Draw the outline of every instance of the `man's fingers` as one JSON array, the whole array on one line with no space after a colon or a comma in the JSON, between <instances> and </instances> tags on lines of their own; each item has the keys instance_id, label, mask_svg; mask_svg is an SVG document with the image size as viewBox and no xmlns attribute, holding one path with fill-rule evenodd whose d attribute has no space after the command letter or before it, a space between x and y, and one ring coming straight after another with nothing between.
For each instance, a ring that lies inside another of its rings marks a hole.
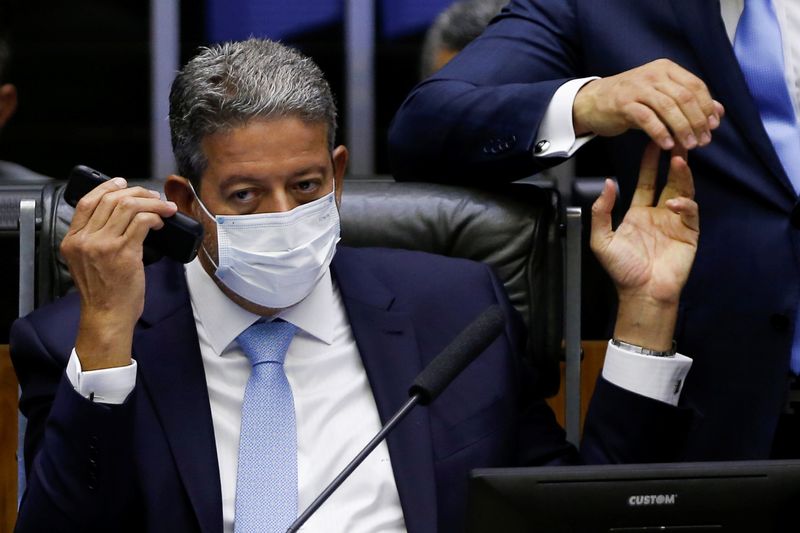
<instances>
[{"instance_id":1,"label":"man's fingers","mask_svg":"<svg viewBox=\"0 0 800 533\"><path fill-rule=\"evenodd\" d=\"M71 231L77 231L83 228L88 222L102 198L106 194L123 189L127 186L127 182L122 178L117 177L99 185L88 193L77 203L71 223Z\"/></svg>"},{"instance_id":2,"label":"man's fingers","mask_svg":"<svg viewBox=\"0 0 800 533\"><path fill-rule=\"evenodd\" d=\"M596 252L605 248L606 244L613 234L612 227L611 213L616 200L616 188L613 180L606 178L603 190L592 206L591 231L591 235L590 242L592 250Z\"/></svg>"},{"instance_id":3,"label":"man's fingers","mask_svg":"<svg viewBox=\"0 0 800 533\"><path fill-rule=\"evenodd\" d=\"M675 82L683 87L691 93L705 116L707 117L713 114L717 111L707 86L701 79L682 67L672 62L666 70L668 77Z\"/></svg>"},{"instance_id":4,"label":"man's fingers","mask_svg":"<svg viewBox=\"0 0 800 533\"><path fill-rule=\"evenodd\" d=\"M690 90L682 85L670 82L664 82L655 86L656 90L662 93L675 103L679 112L683 117L691 130L690 137L681 137L683 146L690 149L699 146L707 145L711 140L710 127L708 121L708 115L701 107L700 102L696 95Z\"/></svg>"},{"instance_id":5,"label":"man's fingers","mask_svg":"<svg viewBox=\"0 0 800 533\"><path fill-rule=\"evenodd\" d=\"M658 165L660 153L660 147L652 142L647 145L643 154L638 181L631 203L631 207L647 207L652 206L655 198L655 190L658 171Z\"/></svg>"},{"instance_id":6,"label":"man's fingers","mask_svg":"<svg viewBox=\"0 0 800 533\"><path fill-rule=\"evenodd\" d=\"M84 227L85 230L91 232L99 231L105 226L120 202L129 197L138 197L151 199L160 197L160 193L138 186L110 192L103 195L98 202L91 217L86 223Z\"/></svg>"},{"instance_id":7,"label":"man's fingers","mask_svg":"<svg viewBox=\"0 0 800 533\"><path fill-rule=\"evenodd\" d=\"M628 105L627 110L628 121L645 132L661 149L666 150L672 149L676 145L669 130L655 111L643 103L638 102L634 102Z\"/></svg>"},{"instance_id":8,"label":"man's fingers","mask_svg":"<svg viewBox=\"0 0 800 533\"><path fill-rule=\"evenodd\" d=\"M692 175L687 160L688 155L685 151L673 150L666 184L659 197L658 206L663 207L668 200L678 197L685 197L693 200L695 192Z\"/></svg>"},{"instance_id":9,"label":"man's fingers","mask_svg":"<svg viewBox=\"0 0 800 533\"><path fill-rule=\"evenodd\" d=\"M694 231L699 233L699 209L697 204L695 201L685 197L670 198L666 203L666 207L676 214L679 214L684 225Z\"/></svg>"},{"instance_id":10,"label":"man's fingers","mask_svg":"<svg viewBox=\"0 0 800 533\"><path fill-rule=\"evenodd\" d=\"M682 110L674 99L667 95L657 90L646 90L639 97L639 101L651 109L660 119L665 126L672 134L673 139L687 148L691 149L696 147L698 142L694 132L689 121Z\"/></svg>"},{"instance_id":11,"label":"man's fingers","mask_svg":"<svg viewBox=\"0 0 800 533\"><path fill-rule=\"evenodd\" d=\"M699 78L685 69L669 60L664 59L654 61L630 72L635 73L629 85L634 91L631 98L632 102L642 104L650 110L657 120L651 115L635 110L635 114L629 110L629 115L633 124L642 129L665 150L673 149L670 140L681 144L684 148L691 149L708 144L711 140L711 131L719 126L724 110L722 106L712 98L705 83Z\"/></svg>"},{"instance_id":12,"label":"man's fingers","mask_svg":"<svg viewBox=\"0 0 800 533\"><path fill-rule=\"evenodd\" d=\"M164 224L162 217L155 213L142 211L135 214L135 215L125 229L124 237L129 240L136 243L142 243L150 230L162 228Z\"/></svg>"},{"instance_id":13,"label":"man's fingers","mask_svg":"<svg viewBox=\"0 0 800 533\"><path fill-rule=\"evenodd\" d=\"M103 232L110 237L114 237L127 233L128 228L139 215L150 213L159 217L168 217L174 215L178 207L172 202L167 202L154 198L145 198L134 196L128 196L120 200L116 205L114 211L103 228Z\"/></svg>"}]
</instances>

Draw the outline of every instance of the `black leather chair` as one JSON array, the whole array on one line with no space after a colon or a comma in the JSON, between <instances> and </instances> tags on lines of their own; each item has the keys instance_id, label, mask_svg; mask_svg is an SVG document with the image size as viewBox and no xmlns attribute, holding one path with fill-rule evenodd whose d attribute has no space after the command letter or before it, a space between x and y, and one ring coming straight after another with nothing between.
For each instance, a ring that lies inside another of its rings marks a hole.
<instances>
[{"instance_id":1,"label":"black leather chair","mask_svg":"<svg viewBox=\"0 0 800 533\"><path fill-rule=\"evenodd\" d=\"M418 250L480 261L491 265L506 287L513 305L521 312L529 331L528 355L539 371L541 391L548 396L556 394L559 388L563 333L562 314L563 289L562 276L563 253L559 199L556 192L526 184L511 184L490 192L482 190L425 183L396 183L390 180L347 180L341 206L342 244L350 246L378 246ZM69 273L58 251L74 211L63 201L64 182L47 185L42 189L37 259L37 306L59 298L73 287ZM160 182L141 182L151 188L160 188Z\"/></svg>"},{"instance_id":2,"label":"black leather chair","mask_svg":"<svg viewBox=\"0 0 800 533\"><path fill-rule=\"evenodd\" d=\"M19 226L20 214L20 201L26 199L33 199L37 200L34 216L37 222L41 220L42 212L40 199L42 195L43 183L1 183L0 188L0 277L3 281L4 289L0 294L0 344L8 344L8 330L12 322L19 314L19 280L20 258Z\"/></svg>"}]
</instances>

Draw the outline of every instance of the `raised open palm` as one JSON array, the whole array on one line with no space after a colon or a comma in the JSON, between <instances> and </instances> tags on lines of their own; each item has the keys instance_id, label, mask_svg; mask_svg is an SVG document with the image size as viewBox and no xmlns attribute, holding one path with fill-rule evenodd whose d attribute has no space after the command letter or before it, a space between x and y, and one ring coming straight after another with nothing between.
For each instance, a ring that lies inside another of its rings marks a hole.
<instances>
[{"instance_id":1,"label":"raised open palm","mask_svg":"<svg viewBox=\"0 0 800 533\"><path fill-rule=\"evenodd\" d=\"M613 182L608 179L602 193L593 206L591 244L593 251L616 285L620 299L634 299L669 305L677 304L681 291L687 280L697 248L699 232L698 206L694 201L694 188L691 172L686 162L686 153L673 149L667 183L655 204L655 189L660 149L652 142L645 150L642 160L639 178L630 208L615 232L611 225L611 212L616 198Z\"/></svg>"}]
</instances>

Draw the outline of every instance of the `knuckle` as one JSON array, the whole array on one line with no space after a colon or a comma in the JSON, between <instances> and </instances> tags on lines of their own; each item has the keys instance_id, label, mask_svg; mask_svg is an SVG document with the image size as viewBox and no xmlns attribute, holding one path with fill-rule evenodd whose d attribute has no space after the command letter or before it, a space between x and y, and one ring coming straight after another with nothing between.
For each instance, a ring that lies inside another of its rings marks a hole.
<instances>
[{"instance_id":1,"label":"knuckle","mask_svg":"<svg viewBox=\"0 0 800 533\"><path fill-rule=\"evenodd\" d=\"M123 209L127 211L131 211L136 209L137 205L137 201L134 197L126 196L119 200L118 205Z\"/></svg>"},{"instance_id":2,"label":"knuckle","mask_svg":"<svg viewBox=\"0 0 800 533\"><path fill-rule=\"evenodd\" d=\"M107 193L101 197L98 203L99 206L103 206L105 208L113 207L116 201L116 196L112 193Z\"/></svg>"},{"instance_id":3,"label":"knuckle","mask_svg":"<svg viewBox=\"0 0 800 533\"><path fill-rule=\"evenodd\" d=\"M659 80L660 76L659 71L654 69L648 69L642 72L642 77L644 81L648 84L655 84Z\"/></svg>"},{"instance_id":4,"label":"knuckle","mask_svg":"<svg viewBox=\"0 0 800 533\"><path fill-rule=\"evenodd\" d=\"M654 127L660 123L654 114L644 107L637 106L630 109L630 116L633 121L643 127L649 126L650 127Z\"/></svg>"},{"instance_id":5,"label":"knuckle","mask_svg":"<svg viewBox=\"0 0 800 533\"><path fill-rule=\"evenodd\" d=\"M680 88L676 91L675 98L679 104L686 105L694 101L696 96L689 90L684 88Z\"/></svg>"},{"instance_id":6,"label":"knuckle","mask_svg":"<svg viewBox=\"0 0 800 533\"><path fill-rule=\"evenodd\" d=\"M73 256L74 246L71 238L67 237L61 242L59 247L59 251L63 257L69 258Z\"/></svg>"},{"instance_id":7,"label":"knuckle","mask_svg":"<svg viewBox=\"0 0 800 533\"><path fill-rule=\"evenodd\" d=\"M95 203L89 196L85 196L80 199L76 205L76 210L80 212L85 212L93 210Z\"/></svg>"},{"instance_id":8,"label":"knuckle","mask_svg":"<svg viewBox=\"0 0 800 533\"><path fill-rule=\"evenodd\" d=\"M693 119L691 122L692 129L699 131L705 130L707 126L707 123L705 117L698 117L700 118Z\"/></svg>"},{"instance_id":9,"label":"knuckle","mask_svg":"<svg viewBox=\"0 0 800 533\"><path fill-rule=\"evenodd\" d=\"M150 212L138 212L133 219L133 223L139 226L153 227L161 222L161 218L157 214Z\"/></svg>"},{"instance_id":10,"label":"knuckle","mask_svg":"<svg viewBox=\"0 0 800 533\"><path fill-rule=\"evenodd\" d=\"M662 93L658 93L655 97L655 104L661 112L669 113L673 113L677 111L676 100Z\"/></svg>"}]
</instances>

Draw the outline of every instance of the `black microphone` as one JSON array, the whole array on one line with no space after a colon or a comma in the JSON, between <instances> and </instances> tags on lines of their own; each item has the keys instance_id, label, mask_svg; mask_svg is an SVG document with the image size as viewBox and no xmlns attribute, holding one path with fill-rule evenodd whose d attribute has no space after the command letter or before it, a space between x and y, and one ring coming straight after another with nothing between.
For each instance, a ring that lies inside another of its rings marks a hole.
<instances>
[{"instance_id":1,"label":"black microphone","mask_svg":"<svg viewBox=\"0 0 800 533\"><path fill-rule=\"evenodd\" d=\"M499 306L495 304L487 308L460 333L419 373L409 390L410 398L383 427L376 435L288 528L286 533L295 533L385 438L388 434L417 404L428 405L481 353L499 336L503 329L505 318Z\"/></svg>"}]
</instances>

